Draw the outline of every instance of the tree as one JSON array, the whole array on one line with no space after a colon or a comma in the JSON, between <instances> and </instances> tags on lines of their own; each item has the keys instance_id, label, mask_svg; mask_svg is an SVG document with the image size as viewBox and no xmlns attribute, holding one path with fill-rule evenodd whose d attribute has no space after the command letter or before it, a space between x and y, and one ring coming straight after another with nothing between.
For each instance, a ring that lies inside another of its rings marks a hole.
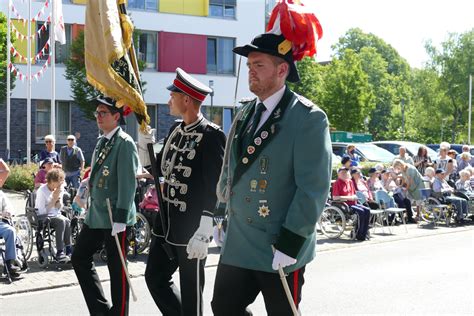
<instances>
[{"instance_id":1,"label":"tree","mask_svg":"<svg viewBox=\"0 0 474 316\"><path fill-rule=\"evenodd\" d=\"M326 72L327 67L321 65L311 58L305 57L304 59L297 63L298 72L300 76L300 81L295 84L290 84L290 88L297 93L307 98L317 105L321 106L322 104L325 87L324 86L324 79Z\"/></svg>"},{"instance_id":2,"label":"tree","mask_svg":"<svg viewBox=\"0 0 474 316\"><path fill-rule=\"evenodd\" d=\"M431 58L431 63L428 67L435 71L439 74L439 78L440 88L444 91L446 98L443 106L447 108L447 118L451 117L451 142L467 142L467 131L468 101L468 81L469 75L474 73L474 29L462 34L450 33L448 39L441 44L441 49L439 50L428 41L426 48ZM461 130L466 131L460 133Z\"/></svg>"},{"instance_id":3,"label":"tree","mask_svg":"<svg viewBox=\"0 0 474 316\"><path fill-rule=\"evenodd\" d=\"M70 57L66 62L66 72L65 76L71 83L72 96L77 105L81 108L86 117L90 119L94 119L93 113L95 109L95 103L90 101L97 97L99 93L93 86L89 84L86 77L86 73L84 53L85 48L84 43L84 32L79 32L79 33L75 40L72 42L70 50ZM145 67L145 62L138 60L139 71L142 71ZM139 34L137 30L134 33L134 41L136 46ZM142 81L142 86L143 94L145 91L145 86L146 82Z\"/></svg>"},{"instance_id":4,"label":"tree","mask_svg":"<svg viewBox=\"0 0 474 316\"><path fill-rule=\"evenodd\" d=\"M342 59L334 59L328 67L326 77L325 75L324 93L322 97L321 107L325 110L333 127L339 130L343 130L355 132L366 131L366 119L375 107L374 96L371 90L367 74L362 70L362 62L356 52L348 48L344 53Z\"/></svg>"},{"instance_id":5,"label":"tree","mask_svg":"<svg viewBox=\"0 0 474 316\"><path fill-rule=\"evenodd\" d=\"M7 25L7 19L5 15L0 11L0 105L4 103L6 99L7 89L7 71L9 71L7 63L7 30L8 32ZM11 91L14 89L14 84L16 77L14 73L11 73L10 79ZM14 45L14 39L12 36L11 41ZM11 59L13 62L13 58L10 52Z\"/></svg>"}]
</instances>

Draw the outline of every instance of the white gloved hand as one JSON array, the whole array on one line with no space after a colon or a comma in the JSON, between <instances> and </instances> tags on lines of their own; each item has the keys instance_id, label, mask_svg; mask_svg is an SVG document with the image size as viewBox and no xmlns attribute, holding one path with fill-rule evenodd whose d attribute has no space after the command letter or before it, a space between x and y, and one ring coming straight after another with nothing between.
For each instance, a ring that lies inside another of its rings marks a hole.
<instances>
[{"instance_id":1,"label":"white gloved hand","mask_svg":"<svg viewBox=\"0 0 474 316\"><path fill-rule=\"evenodd\" d=\"M272 268L275 270L279 270L279 267L283 268L294 264L298 261L297 260L283 253L278 250L275 250L274 256L272 264Z\"/></svg>"},{"instance_id":2,"label":"white gloved hand","mask_svg":"<svg viewBox=\"0 0 474 316\"><path fill-rule=\"evenodd\" d=\"M213 233L213 218L209 216L205 216L201 216L200 224L193 236L189 241L186 250L188 254L188 259L203 259L207 256L209 243L210 243L210 238Z\"/></svg>"},{"instance_id":3,"label":"white gloved hand","mask_svg":"<svg viewBox=\"0 0 474 316\"><path fill-rule=\"evenodd\" d=\"M114 236L117 234L126 230L126 224L124 223L113 223L112 232L111 230L111 235Z\"/></svg>"}]
</instances>

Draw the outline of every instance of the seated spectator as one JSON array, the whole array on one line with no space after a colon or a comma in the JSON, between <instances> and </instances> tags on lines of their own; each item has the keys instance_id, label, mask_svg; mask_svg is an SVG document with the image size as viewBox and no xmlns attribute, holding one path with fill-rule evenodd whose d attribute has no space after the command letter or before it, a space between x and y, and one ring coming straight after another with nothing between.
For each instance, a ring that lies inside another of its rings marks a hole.
<instances>
[{"instance_id":1,"label":"seated spectator","mask_svg":"<svg viewBox=\"0 0 474 316\"><path fill-rule=\"evenodd\" d=\"M458 168L456 158L457 152L454 150L449 150L447 154L448 158L449 157L447 166L446 173L449 174L449 180L453 181L452 182L451 184L453 187L455 182L458 178Z\"/></svg>"},{"instance_id":2,"label":"seated spectator","mask_svg":"<svg viewBox=\"0 0 474 316\"><path fill-rule=\"evenodd\" d=\"M456 181L456 190L461 193L463 193L466 197L468 199L474 198L474 191L472 190L470 180L471 176L471 172L468 170L463 170L459 171L460 179Z\"/></svg>"},{"instance_id":3,"label":"seated spectator","mask_svg":"<svg viewBox=\"0 0 474 316\"><path fill-rule=\"evenodd\" d=\"M410 199L415 201L417 208L417 217L419 218L420 213L421 209L422 201L421 189L424 189L424 184L422 176L414 166L406 163L396 158L393 163L394 170L397 174L401 174L402 184L401 182L401 187L406 189L407 195L406 197ZM407 212L408 217L411 222L411 216L410 212Z\"/></svg>"},{"instance_id":4,"label":"seated spectator","mask_svg":"<svg viewBox=\"0 0 474 316\"><path fill-rule=\"evenodd\" d=\"M383 185L379 177L380 176L380 172L375 168L370 168L368 172L369 178L367 181L368 186L370 191L372 192L383 189Z\"/></svg>"},{"instance_id":5,"label":"seated spectator","mask_svg":"<svg viewBox=\"0 0 474 316\"><path fill-rule=\"evenodd\" d=\"M46 174L52 169L54 165L54 161L50 158L47 158L40 163L40 168L37 173L34 180L34 188L37 189L39 188L41 184L45 184L46 182Z\"/></svg>"},{"instance_id":6,"label":"seated spectator","mask_svg":"<svg viewBox=\"0 0 474 316\"><path fill-rule=\"evenodd\" d=\"M351 169L352 162L350 158L351 157L345 156L341 159L342 168L343 167L349 169Z\"/></svg>"},{"instance_id":7,"label":"seated spectator","mask_svg":"<svg viewBox=\"0 0 474 316\"><path fill-rule=\"evenodd\" d=\"M382 179L381 181L383 185L383 189L391 194L395 202L398 207L406 209L407 218L407 223L418 223L413 217L412 204L410 200L407 196L407 189L401 185L397 185L396 181L391 177L390 173L385 170L381 173Z\"/></svg>"},{"instance_id":8,"label":"seated spectator","mask_svg":"<svg viewBox=\"0 0 474 316\"><path fill-rule=\"evenodd\" d=\"M470 146L468 145L463 145L462 148L462 152L456 156L456 158L458 165L458 167L460 163L462 158L462 154L467 153L469 153L470 156L471 158L469 162L471 167L473 167L474 165L474 157L471 155L470 154Z\"/></svg>"},{"instance_id":9,"label":"seated spectator","mask_svg":"<svg viewBox=\"0 0 474 316\"><path fill-rule=\"evenodd\" d=\"M469 152L464 152L459 155L458 154L459 160L457 160L458 168L457 167L458 172L459 172L464 169L471 166L471 156Z\"/></svg>"},{"instance_id":10,"label":"seated spectator","mask_svg":"<svg viewBox=\"0 0 474 316\"><path fill-rule=\"evenodd\" d=\"M15 228L10 225L9 221L11 217L12 208L4 193L0 189L0 214L3 220L0 220L0 237L5 240L5 266L8 270L11 277L18 277L21 269L17 264L16 241L16 237Z\"/></svg>"},{"instance_id":11,"label":"seated spectator","mask_svg":"<svg viewBox=\"0 0 474 316\"><path fill-rule=\"evenodd\" d=\"M55 151L55 139L53 135L46 135L44 139L45 139L45 149L42 150L39 157L40 161L44 161L47 157L52 159L54 163L60 163L59 153Z\"/></svg>"},{"instance_id":12,"label":"seated spectator","mask_svg":"<svg viewBox=\"0 0 474 316\"><path fill-rule=\"evenodd\" d=\"M380 207L374 199L372 193L369 189L367 182L363 177L359 169L353 169L352 171L351 169L352 182L353 180L355 190L360 192L364 195L366 200L364 204L368 206L372 209L377 209Z\"/></svg>"},{"instance_id":13,"label":"seated spectator","mask_svg":"<svg viewBox=\"0 0 474 316\"><path fill-rule=\"evenodd\" d=\"M338 178L333 185L332 190L332 196L335 201L343 201L348 204L352 211L358 214L359 220L359 225L355 238L362 241L367 239L368 235L368 231L370 216L370 209L363 205L357 203L357 198L355 189L348 169L344 168L340 168L338 171Z\"/></svg>"},{"instance_id":14,"label":"seated spectator","mask_svg":"<svg viewBox=\"0 0 474 316\"><path fill-rule=\"evenodd\" d=\"M423 145L419 147L417 155L413 157L414 165L416 167L420 174L424 174L426 168L432 166L433 164L430 157L428 155L427 147Z\"/></svg>"},{"instance_id":15,"label":"seated spectator","mask_svg":"<svg viewBox=\"0 0 474 316\"><path fill-rule=\"evenodd\" d=\"M449 185L445 179L447 173L442 169L437 169L435 179L433 183L433 192L441 194L449 204L451 204L455 206L457 214L456 219L458 223L463 223L464 219L464 214L468 215L468 205L466 200L462 198L453 195L454 189Z\"/></svg>"},{"instance_id":16,"label":"seated spectator","mask_svg":"<svg viewBox=\"0 0 474 316\"><path fill-rule=\"evenodd\" d=\"M432 184L435 178L435 169L432 167L427 167L425 170L424 176L423 179L424 182L428 182L429 186L429 187L424 186L427 188L431 188L432 186Z\"/></svg>"},{"instance_id":17,"label":"seated spectator","mask_svg":"<svg viewBox=\"0 0 474 316\"><path fill-rule=\"evenodd\" d=\"M37 192L35 207L38 209L38 215L45 215L50 219L51 227L55 228L55 233L57 250L56 259L60 262L69 262L72 251L71 244L71 239L70 220L61 214L61 210L63 206L64 185L65 175L61 169L57 168L54 168L48 172L46 176L47 183L41 185Z\"/></svg>"},{"instance_id":18,"label":"seated spectator","mask_svg":"<svg viewBox=\"0 0 474 316\"><path fill-rule=\"evenodd\" d=\"M356 147L352 144L348 144L350 145L347 145L346 152L343 157L349 157L351 161L351 168L358 167L360 163L360 158L355 152Z\"/></svg>"},{"instance_id":19,"label":"seated spectator","mask_svg":"<svg viewBox=\"0 0 474 316\"><path fill-rule=\"evenodd\" d=\"M376 170L377 171L380 173L384 170L385 170L385 168L383 164L381 163L377 163L374 167Z\"/></svg>"},{"instance_id":20,"label":"seated spectator","mask_svg":"<svg viewBox=\"0 0 474 316\"><path fill-rule=\"evenodd\" d=\"M410 157L406 150L406 147L402 146L400 146L399 149L399 155L396 155L394 159L398 159L406 163L408 163L412 165L414 165L414 161L413 161L412 157Z\"/></svg>"}]
</instances>

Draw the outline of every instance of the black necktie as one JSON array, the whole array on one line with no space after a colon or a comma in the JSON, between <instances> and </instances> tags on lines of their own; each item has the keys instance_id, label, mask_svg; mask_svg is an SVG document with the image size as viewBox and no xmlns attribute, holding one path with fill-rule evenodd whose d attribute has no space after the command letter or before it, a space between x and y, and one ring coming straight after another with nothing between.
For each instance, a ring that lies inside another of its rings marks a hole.
<instances>
[{"instance_id":1,"label":"black necktie","mask_svg":"<svg viewBox=\"0 0 474 316\"><path fill-rule=\"evenodd\" d=\"M262 113L266 110L266 106L261 102L257 104L254 115L243 136L242 141L242 150L245 151L247 146L250 144L256 131L260 121Z\"/></svg>"},{"instance_id":2,"label":"black necktie","mask_svg":"<svg viewBox=\"0 0 474 316\"><path fill-rule=\"evenodd\" d=\"M96 152L96 161L99 160L99 157L102 150L105 146L108 140L104 135L99 142L99 144L98 148Z\"/></svg>"}]
</instances>

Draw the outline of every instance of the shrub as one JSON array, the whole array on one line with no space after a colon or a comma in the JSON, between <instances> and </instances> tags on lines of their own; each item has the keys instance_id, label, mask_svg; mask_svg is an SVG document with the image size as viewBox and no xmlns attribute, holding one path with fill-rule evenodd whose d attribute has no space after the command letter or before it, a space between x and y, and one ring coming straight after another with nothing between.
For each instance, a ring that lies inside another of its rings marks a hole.
<instances>
[{"instance_id":1,"label":"shrub","mask_svg":"<svg viewBox=\"0 0 474 316\"><path fill-rule=\"evenodd\" d=\"M33 175L38 171L38 166L34 163L27 165L10 165L10 174L5 183L3 188L16 191L30 190L34 190L34 179Z\"/></svg>"}]
</instances>

